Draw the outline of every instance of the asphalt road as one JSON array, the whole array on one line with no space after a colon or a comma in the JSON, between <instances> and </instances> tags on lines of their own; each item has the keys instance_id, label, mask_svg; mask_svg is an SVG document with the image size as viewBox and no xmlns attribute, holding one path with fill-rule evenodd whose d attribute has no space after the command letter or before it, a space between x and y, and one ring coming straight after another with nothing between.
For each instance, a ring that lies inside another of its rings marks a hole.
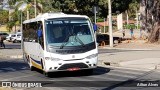
<instances>
[{"instance_id":1,"label":"asphalt road","mask_svg":"<svg viewBox=\"0 0 160 90\"><path fill-rule=\"evenodd\" d=\"M83 72L84 71L74 72L64 72L52 73L51 77L47 77L42 74L42 71L38 70L32 71L31 72L27 64L22 60L6 58L0 60L0 81L22 81L24 82L29 81L31 82L38 81L42 83L44 87L40 88L15 88L13 89L22 90L70 90L152 90L150 89L156 90L160 90L160 87L157 87L156 85L160 86L160 81L159 83L160 78L160 74L159 70L146 71L134 70L123 68L107 67L103 67L99 66L94 70L93 74L89 75ZM122 51L120 50L107 50L99 49L100 53L120 52ZM9 48L19 48L21 44L12 44L10 43L6 45ZM145 86L146 84L148 85L148 83L151 83L156 86L149 87L149 86ZM157 81L155 82L150 82L152 81ZM57 85L57 87L53 86Z\"/></svg>"},{"instance_id":2,"label":"asphalt road","mask_svg":"<svg viewBox=\"0 0 160 90\"><path fill-rule=\"evenodd\" d=\"M21 43L17 43L7 42L8 41L4 42L4 43L6 47L6 49L20 49L21 47Z\"/></svg>"},{"instance_id":3,"label":"asphalt road","mask_svg":"<svg viewBox=\"0 0 160 90\"><path fill-rule=\"evenodd\" d=\"M138 90L136 89L145 90L149 90L154 87L137 87L137 84L142 82L143 80L145 83L149 83L145 81L158 81L160 80L159 74L160 76L160 72L155 70L156 71L143 71L135 70L120 68L108 67L104 67L98 66L98 68L94 70L93 74L88 75L82 71L78 72L65 72L51 73L53 74L49 77L44 76L40 70L30 71L29 67L28 66L23 60L11 59L4 59L0 61L0 81L24 81L22 82L31 81L29 82L39 81L43 84L44 84L43 90L51 90L55 89L62 90L106 90L122 90L120 89L127 90ZM25 90L38 90L35 88L22 88ZM54 86L56 85L59 87L51 87ZM160 83L154 82L156 84L160 84ZM157 90L159 90L160 88L157 88ZM155 86L154 89L155 90L156 90Z\"/></svg>"}]
</instances>

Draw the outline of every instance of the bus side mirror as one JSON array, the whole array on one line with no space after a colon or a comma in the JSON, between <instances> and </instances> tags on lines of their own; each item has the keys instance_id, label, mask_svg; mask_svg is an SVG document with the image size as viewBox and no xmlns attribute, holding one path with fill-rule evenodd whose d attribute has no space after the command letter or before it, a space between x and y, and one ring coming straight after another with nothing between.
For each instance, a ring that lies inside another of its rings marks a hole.
<instances>
[{"instance_id":1,"label":"bus side mirror","mask_svg":"<svg viewBox=\"0 0 160 90\"><path fill-rule=\"evenodd\" d=\"M98 30L98 26L95 24L93 24L94 33L95 32Z\"/></svg>"}]
</instances>

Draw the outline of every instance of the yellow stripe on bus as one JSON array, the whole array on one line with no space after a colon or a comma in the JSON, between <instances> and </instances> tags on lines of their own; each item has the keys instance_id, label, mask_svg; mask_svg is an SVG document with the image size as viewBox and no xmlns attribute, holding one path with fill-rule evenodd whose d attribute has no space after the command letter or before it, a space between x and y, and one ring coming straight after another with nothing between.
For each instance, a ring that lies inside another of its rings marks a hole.
<instances>
[{"instance_id":1,"label":"yellow stripe on bus","mask_svg":"<svg viewBox=\"0 0 160 90\"><path fill-rule=\"evenodd\" d=\"M36 63L36 62L33 61L35 60L31 60L32 65L37 68L42 70L42 66L41 65Z\"/></svg>"}]
</instances>

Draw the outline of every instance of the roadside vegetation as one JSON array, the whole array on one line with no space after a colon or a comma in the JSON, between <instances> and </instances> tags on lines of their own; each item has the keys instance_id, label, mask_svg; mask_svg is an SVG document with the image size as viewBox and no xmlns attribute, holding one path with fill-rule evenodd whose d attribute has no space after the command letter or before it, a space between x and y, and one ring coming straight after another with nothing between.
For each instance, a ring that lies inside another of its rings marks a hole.
<instances>
[{"instance_id":1,"label":"roadside vegetation","mask_svg":"<svg viewBox=\"0 0 160 90\"><path fill-rule=\"evenodd\" d=\"M69 14L82 14L88 15L94 22L94 17L93 8L94 6L97 7L97 15L98 21L102 21L104 17L105 18L106 18L108 14L108 0L9 0L9 4L10 8L12 11L4 10L3 11L1 6L0 19L0 24L3 25L7 25L7 29L11 32L12 28L20 25L20 14L21 12L17 9L24 3L28 4L27 5L27 8L22 12L23 14L23 20L33 18L37 15L41 13L50 12L63 12ZM135 19L136 17L136 13L140 11L141 15L140 14L141 17L139 18L141 22L141 27L138 27L142 30L146 32L146 34L145 35L149 42L153 43L156 42L160 42L160 33L159 29L160 23L160 15L159 11L160 1L158 0L111 0L112 2L112 14L115 15L119 13L125 13L124 17L126 17L125 15L129 15L129 19ZM130 25L125 25L126 28L128 28L132 26L134 27L136 26ZM2 0L0 3L1 3L2 6ZM35 5L36 3L36 7Z\"/></svg>"}]
</instances>

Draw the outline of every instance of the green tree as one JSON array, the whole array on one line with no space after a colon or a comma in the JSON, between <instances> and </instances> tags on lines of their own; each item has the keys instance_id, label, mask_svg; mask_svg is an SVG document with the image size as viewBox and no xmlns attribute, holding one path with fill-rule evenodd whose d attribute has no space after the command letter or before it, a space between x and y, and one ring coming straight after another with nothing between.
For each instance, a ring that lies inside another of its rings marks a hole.
<instances>
[{"instance_id":1,"label":"green tree","mask_svg":"<svg viewBox=\"0 0 160 90\"><path fill-rule=\"evenodd\" d=\"M35 1L36 3L36 10L38 10L33 12L36 13L34 12L42 13L43 11L42 7L43 9L43 5L45 1L43 0L10 0L9 3L11 6L17 5L14 7L13 7L15 10L16 12L20 6L25 3L27 4L26 10L25 10L27 14L27 19L29 19L30 17L30 13L29 12L33 10L34 7L35 9ZM32 16L31 14L31 18L33 18Z\"/></svg>"},{"instance_id":2,"label":"green tree","mask_svg":"<svg viewBox=\"0 0 160 90\"><path fill-rule=\"evenodd\" d=\"M13 27L14 25L15 27L15 23L12 21L7 23L7 27L6 27L9 32L11 32L11 31Z\"/></svg>"},{"instance_id":3,"label":"green tree","mask_svg":"<svg viewBox=\"0 0 160 90\"><path fill-rule=\"evenodd\" d=\"M52 0L52 3L51 1L53 8L57 8L58 9L60 8L63 12L67 13L71 13L84 14L89 16L93 16L94 15L92 10L94 6L98 6L99 8L98 15L102 17L106 17L108 14L108 0ZM123 12L129 8L129 4L133 1L131 0L113 0L112 5L112 12L115 13L118 11L121 12Z\"/></svg>"},{"instance_id":4,"label":"green tree","mask_svg":"<svg viewBox=\"0 0 160 90\"><path fill-rule=\"evenodd\" d=\"M98 6L99 7L98 11L97 16L102 18L106 18L108 14L108 0L36 0L37 1L36 5L37 9L37 12L41 13L50 12L54 12L61 11L65 13L72 14L78 14L87 15L92 18L94 17L93 8L94 6ZM118 10L120 12L118 13L125 12L127 9L128 11L130 16L134 16L135 11L138 9L138 0L112 0L112 14L116 14ZM27 3L27 10L25 10L29 12L23 12L26 18L27 16L25 15L29 15L29 19L34 17L35 10L34 12L34 2L35 0L10 0L13 6L16 2L23 2ZM17 6L18 8L18 5ZM16 13L16 10L15 11Z\"/></svg>"},{"instance_id":5,"label":"green tree","mask_svg":"<svg viewBox=\"0 0 160 90\"><path fill-rule=\"evenodd\" d=\"M8 13L9 15L8 11L4 10L1 10L0 13L0 24L4 24L8 22L9 17L7 16L9 16Z\"/></svg>"},{"instance_id":6,"label":"green tree","mask_svg":"<svg viewBox=\"0 0 160 90\"><path fill-rule=\"evenodd\" d=\"M35 4L33 0L9 0L9 4L11 9L14 9L14 13L13 11L10 15L10 22L8 22L7 27L9 30L12 29L13 26L15 26L15 30L16 30L16 26L19 25L20 25L20 13L22 13L18 10L20 6L24 4L25 2L27 5L26 9L23 13L22 11L23 16L23 20L30 19L28 18L33 18L35 16L34 5ZM36 0L37 3L36 4L37 11L38 13L42 13L42 3L45 1L41 0Z\"/></svg>"},{"instance_id":7,"label":"green tree","mask_svg":"<svg viewBox=\"0 0 160 90\"><path fill-rule=\"evenodd\" d=\"M130 18L136 18L136 13L139 11L140 7L140 1L138 0L131 0L133 1L129 4L129 8L127 9L127 13L128 13Z\"/></svg>"}]
</instances>

